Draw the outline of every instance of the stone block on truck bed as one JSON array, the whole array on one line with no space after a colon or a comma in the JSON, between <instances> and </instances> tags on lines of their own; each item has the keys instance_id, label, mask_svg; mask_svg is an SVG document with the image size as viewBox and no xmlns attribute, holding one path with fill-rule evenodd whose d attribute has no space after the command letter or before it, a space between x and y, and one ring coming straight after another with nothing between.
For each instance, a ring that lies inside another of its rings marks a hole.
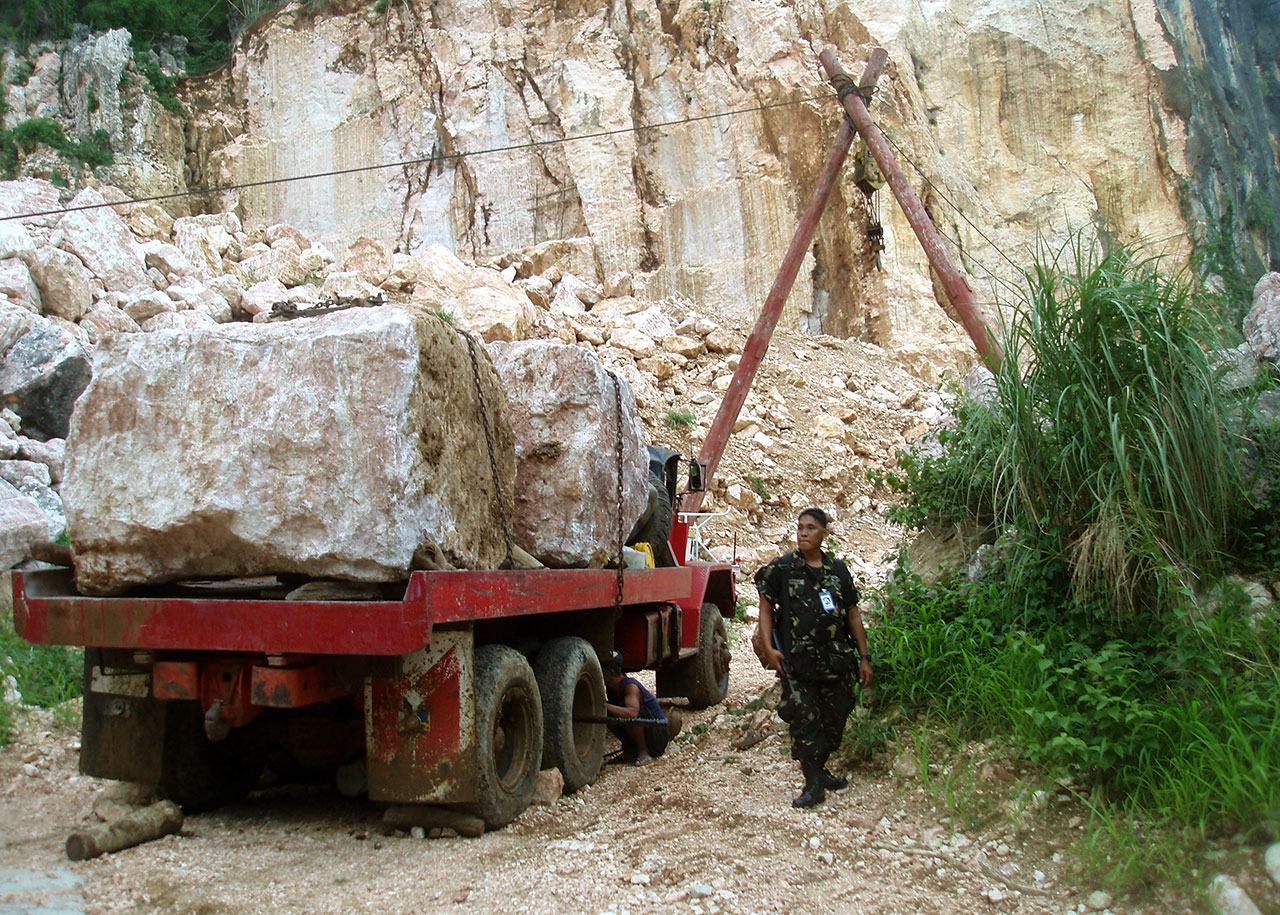
<instances>
[{"instance_id":1,"label":"stone block on truck bed","mask_svg":"<svg viewBox=\"0 0 1280 915\"><path fill-rule=\"evenodd\" d=\"M92 381L76 405L67 442L63 488L78 587L85 594L117 593L135 585L187 578L285 573L363 581L386 581L406 577L416 551L434 543L457 568L496 569L506 556L502 517L510 517L515 459L504 394L482 343L474 346L502 484L502 505L496 494L468 344L453 328L425 309L385 307L351 309L293 321L119 335L97 347Z\"/></svg>"},{"instance_id":2,"label":"stone block on truck bed","mask_svg":"<svg viewBox=\"0 0 1280 915\"><path fill-rule=\"evenodd\" d=\"M513 536L517 543L549 567L597 567L616 557L619 508L617 450L619 429L617 403L609 373L592 351L582 347L534 340L511 343L494 342L487 345L506 390L517 459ZM623 464L622 507L623 536L628 535L648 502L648 462L635 397L625 379L619 378Z\"/></svg>"}]
</instances>

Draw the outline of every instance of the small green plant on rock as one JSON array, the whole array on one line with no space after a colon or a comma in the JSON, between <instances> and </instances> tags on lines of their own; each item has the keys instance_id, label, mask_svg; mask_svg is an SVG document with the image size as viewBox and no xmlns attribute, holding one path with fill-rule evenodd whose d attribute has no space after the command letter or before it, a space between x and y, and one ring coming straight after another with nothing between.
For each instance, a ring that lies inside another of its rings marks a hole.
<instances>
[{"instance_id":1,"label":"small green plant on rock","mask_svg":"<svg viewBox=\"0 0 1280 915\"><path fill-rule=\"evenodd\" d=\"M770 498L770 494L763 479L756 475L748 473L744 476L755 493L759 496L761 500L767 502Z\"/></svg>"},{"instance_id":2,"label":"small green plant on rock","mask_svg":"<svg viewBox=\"0 0 1280 915\"><path fill-rule=\"evenodd\" d=\"M686 428L692 426L696 421L696 415L691 412L685 411L678 411L673 408L668 408L665 412L664 419L666 424L673 428Z\"/></svg>"},{"instance_id":3,"label":"small green plant on rock","mask_svg":"<svg viewBox=\"0 0 1280 915\"><path fill-rule=\"evenodd\" d=\"M0 174L9 179L16 177L20 153L34 151L39 145L47 146L59 152L65 159L93 168L111 164L114 159L107 131L100 129L96 130L89 136L78 141L68 137L59 122L51 118L31 118L21 122L10 130L0 132Z\"/></svg>"},{"instance_id":4,"label":"small green plant on rock","mask_svg":"<svg viewBox=\"0 0 1280 915\"><path fill-rule=\"evenodd\" d=\"M159 64L149 57L135 56L135 65L152 87L161 106L174 114L183 115L184 110L174 91L177 82L176 78L164 73Z\"/></svg>"}]
</instances>

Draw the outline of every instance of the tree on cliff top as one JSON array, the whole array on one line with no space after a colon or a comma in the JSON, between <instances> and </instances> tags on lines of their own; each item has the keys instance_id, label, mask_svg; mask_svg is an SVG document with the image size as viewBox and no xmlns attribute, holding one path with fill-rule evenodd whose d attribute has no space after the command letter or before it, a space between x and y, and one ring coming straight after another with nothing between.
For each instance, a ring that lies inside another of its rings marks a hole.
<instances>
[{"instance_id":1,"label":"tree on cliff top","mask_svg":"<svg viewBox=\"0 0 1280 915\"><path fill-rule=\"evenodd\" d=\"M214 0L209 4L189 4L179 0L18 0L0 5L0 39L23 45L42 39L57 39L69 37L74 24L81 23L96 31L127 28L137 44L149 47L167 36L178 35L188 37L188 71L200 73L227 57L230 37L227 0Z\"/></svg>"}]
</instances>

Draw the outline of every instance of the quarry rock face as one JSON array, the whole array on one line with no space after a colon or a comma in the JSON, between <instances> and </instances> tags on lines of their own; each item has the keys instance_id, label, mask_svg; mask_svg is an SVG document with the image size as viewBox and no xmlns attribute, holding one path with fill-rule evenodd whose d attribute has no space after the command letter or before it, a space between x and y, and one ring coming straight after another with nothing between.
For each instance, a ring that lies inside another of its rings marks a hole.
<instances>
[{"instance_id":1,"label":"quarry rock face","mask_svg":"<svg viewBox=\"0 0 1280 915\"><path fill-rule=\"evenodd\" d=\"M1192 191L1191 211L1217 219L1231 206L1243 214L1251 182L1230 177L1230 149L1246 151L1243 167L1253 177L1273 173L1276 119L1259 93L1278 90L1271 28L1237 0L1143 0L1117 7L1073 1L1053 15L1010 0L919 0L889 5L844 0L550 5L417 0L374 15L362 5L319 18L289 7L254 31L236 54L227 91L243 112L237 124L220 115L201 126L200 171L246 183L284 174L340 172L359 161L414 161L402 169L344 173L292 185L242 189L223 195L256 225L285 220L337 250L363 235L410 255L438 243L477 263L565 245L561 267L596 283L627 274L637 297L652 301L678 294L727 319L750 318L763 301L842 115L816 59L830 45L855 78L875 45L890 52L871 109L979 297L987 305L1016 285L1038 238L1063 239L1079 225L1105 225L1110 237L1185 259L1189 224L1181 189ZM856 142L782 316L783 324L909 350L914 371L968 368L968 343L940 305L926 258L887 188L869 197L856 186L861 144ZM1280 226L1257 236L1280 248ZM1259 191L1280 209L1280 185ZM883 224L883 252L873 240L875 224ZM588 142L545 142L602 133Z\"/></svg>"},{"instance_id":2,"label":"quarry rock face","mask_svg":"<svg viewBox=\"0 0 1280 915\"><path fill-rule=\"evenodd\" d=\"M231 576L286 572L363 581L405 578L417 550L434 545L458 568L496 568L506 556L501 517L509 513L515 464L510 428L497 377L480 343L474 346L502 484L500 501L487 460L487 447L468 346L458 333L431 313L388 307L352 309L293 321L115 335L98 343L93 380L77 405L67 440L62 494L68 517L78 589L87 594L115 593L137 584L197 576Z\"/></svg>"},{"instance_id":3,"label":"quarry rock face","mask_svg":"<svg viewBox=\"0 0 1280 915\"><path fill-rule=\"evenodd\" d=\"M619 433L618 402L608 372L591 350L538 340L513 343L491 343L488 347L507 393L517 461L513 534L518 544L547 565L557 567L599 566L616 555L618 534L617 447ZM647 503L648 464L636 402L627 381L619 379L623 465L622 512L623 537L628 535Z\"/></svg>"}]
</instances>

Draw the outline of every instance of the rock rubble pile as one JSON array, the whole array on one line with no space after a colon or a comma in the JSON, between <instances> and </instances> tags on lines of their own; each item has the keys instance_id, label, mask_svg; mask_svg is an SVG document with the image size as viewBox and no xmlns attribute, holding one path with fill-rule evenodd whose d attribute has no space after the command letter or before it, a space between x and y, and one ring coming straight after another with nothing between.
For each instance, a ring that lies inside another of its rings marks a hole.
<instances>
[{"instance_id":1,"label":"rock rubble pile","mask_svg":"<svg viewBox=\"0 0 1280 915\"><path fill-rule=\"evenodd\" d=\"M646 478L641 440L691 453L698 447L741 356L745 327L722 324L678 297L655 303L637 297L634 278L622 271L601 284L580 278L572 269L591 275L589 261L573 242L550 242L472 266L437 244L413 256L392 251L380 241L362 236L339 257L291 226L246 227L231 213L171 218L156 204L132 203L113 187L84 190L65 202L47 181L0 182L0 216L66 209L64 213L0 222L0 390L12 408L0 432L11 453L0 467L0 501L8 519L0 539L10 565L25 556L31 543L60 536L66 526L56 488L73 405L106 355L135 348L119 341L169 330L182 339L245 322L269 323L282 312L383 301L415 306L484 339L496 355L522 353L505 386L514 414L527 417L521 454L533 459L517 484L518 526L534 554L553 565L587 565L614 548L614 464L602 461L617 422L599 406L612 392L601 364L622 379L627 430L624 512L629 526L643 507ZM895 448L921 435L945 411L945 402L875 347L780 329L740 419L705 510L731 512L719 523L741 539L738 555L751 563L789 541L791 514L811 501L825 504L879 527L865 469L889 461ZM211 412L240 384L247 403L261 403L265 395L253 383L226 379L220 391L206 390ZM534 473L553 450L558 455L554 473ZM566 511L564 500L575 493L582 511ZM483 453L473 453L469 470L478 474ZM245 372L266 372L261 362Z\"/></svg>"}]
</instances>

